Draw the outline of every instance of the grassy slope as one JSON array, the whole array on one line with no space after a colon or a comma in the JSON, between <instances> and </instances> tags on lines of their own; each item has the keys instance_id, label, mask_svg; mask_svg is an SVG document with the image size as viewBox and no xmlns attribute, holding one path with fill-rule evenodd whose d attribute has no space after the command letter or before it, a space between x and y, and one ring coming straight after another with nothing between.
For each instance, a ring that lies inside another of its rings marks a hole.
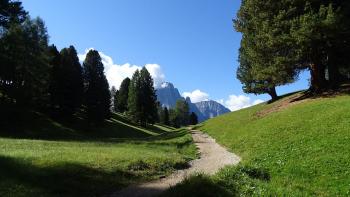
<instances>
[{"instance_id":1,"label":"grassy slope","mask_svg":"<svg viewBox=\"0 0 350 197\"><path fill-rule=\"evenodd\" d=\"M139 128L131 124L121 116L115 115L113 119L101 127L85 126L83 121L69 124L58 123L40 114L29 112L30 118L23 124L11 127L1 127L0 138L0 196L54 196L58 195L71 196L98 196L107 194L127 185L136 182L151 179L168 174L174 169L183 167L187 161L195 157L196 150L190 135L185 130L176 130L160 126L152 127L147 129Z\"/></svg>"},{"instance_id":2,"label":"grassy slope","mask_svg":"<svg viewBox=\"0 0 350 197\"><path fill-rule=\"evenodd\" d=\"M242 157L242 163L237 167L230 167L223 170L214 177L193 177L173 191L179 192L199 187L201 182L211 185L211 191L205 193L210 196L210 192L226 191L228 195L242 194L242 195L313 196L350 196L350 96L339 96L334 98L316 99L309 100L289 107L278 112L274 112L258 118L257 113L277 105L282 101L271 104L263 104L206 121L200 128L218 140L217 141ZM225 196L225 192L221 192L221 196Z\"/></svg>"}]
</instances>

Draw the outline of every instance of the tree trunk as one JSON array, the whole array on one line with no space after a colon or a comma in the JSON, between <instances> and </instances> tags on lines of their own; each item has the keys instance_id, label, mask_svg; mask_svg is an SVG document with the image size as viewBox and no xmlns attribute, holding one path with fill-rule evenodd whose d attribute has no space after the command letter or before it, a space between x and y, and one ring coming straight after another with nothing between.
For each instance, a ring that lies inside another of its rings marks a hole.
<instances>
[{"instance_id":1,"label":"tree trunk","mask_svg":"<svg viewBox=\"0 0 350 197\"><path fill-rule=\"evenodd\" d=\"M318 93L324 90L326 82L325 77L325 69L324 65L320 64L311 64L310 67L311 81L311 85L310 90L313 92Z\"/></svg>"},{"instance_id":2,"label":"tree trunk","mask_svg":"<svg viewBox=\"0 0 350 197\"><path fill-rule=\"evenodd\" d=\"M273 88L269 88L267 93L271 96L271 100L274 101L278 99L278 98L275 87L271 87Z\"/></svg>"}]
</instances>

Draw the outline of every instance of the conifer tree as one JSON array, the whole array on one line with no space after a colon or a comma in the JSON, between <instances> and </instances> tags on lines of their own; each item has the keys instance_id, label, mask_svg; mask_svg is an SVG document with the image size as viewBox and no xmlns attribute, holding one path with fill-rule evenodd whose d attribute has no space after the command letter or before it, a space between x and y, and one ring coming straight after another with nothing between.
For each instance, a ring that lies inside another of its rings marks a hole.
<instances>
[{"instance_id":1,"label":"conifer tree","mask_svg":"<svg viewBox=\"0 0 350 197\"><path fill-rule=\"evenodd\" d=\"M51 99L54 103L53 102L53 107L58 109L61 115L62 115L66 118L69 118L81 107L82 103L84 87L83 86L83 77L82 68L79 62L76 50L72 45L68 48L61 49L60 56L60 64L57 66L54 65L52 72L52 76Z\"/></svg>"},{"instance_id":2,"label":"conifer tree","mask_svg":"<svg viewBox=\"0 0 350 197\"><path fill-rule=\"evenodd\" d=\"M134 73L130 82L128 96L128 113L131 118L133 121L134 122L140 124L142 119L141 114L141 91L140 93L141 86L140 71L138 70L137 69Z\"/></svg>"},{"instance_id":3,"label":"conifer tree","mask_svg":"<svg viewBox=\"0 0 350 197\"><path fill-rule=\"evenodd\" d=\"M83 64L84 77L85 91L85 102L87 113L88 119L93 122L97 123L101 123L105 119L110 117L110 113L111 97L108 82L104 73L104 66L101 58L97 50L90 50L87 54L86 58Z\"/></svg>"},{"instance_id":4,"label":"conifer tree","mask_svg":"<svg viewBox=\"0 0 350 197\"><path fill-rule=\"evenodd\" d=\"M59 104L59 97L60 79L61 59L61 55L59 51L57 49L55 45L51 45L48 50L49 62L51 68L49 85L50 103L51 109L53 113L58 106Z\"/></svg>"},{"instance_id":5,"label":"conifer tree","mask_svg":"<svg viewBox=\"0 0 350 197\"><path fill-rule=\"evenodd\" d=\"M185 126L189 124L189 114L190 116L189 110L189 106L187 102L181 99L179 99L176 103L175 111L177 116L176 118L178 122L177 125L181 126Z\"/></svg>"},{"instance_id":6,"label":"conifer tree","mask_svg":"<svg viewBox=\"0 0 350 197\"><path fill-rule=\"evenodd\" d=\"M158 106L156 93L154 87L154 83L152 78L146 67L143 67L140 72L141 85L140 89L141 95L140 93L141 99L140 98L142 105L141 103L142 116L143 116L142 120L142 124L146 126L148 124L153 124L157 121L158 117L157 108Z\"/></svg>"},{"instance_id":7,"label":"conifer tree","mask_svg":"<svg viewBox=\"0 0 350 197\"><path fill-rule=\"evenodd\" d=\"M116 106L117 111L123 113L127 111L128 109L128 96L129 92L130 78L125 78L122 82L120 86L118 95L117 99Z\"/></svg>"},{"instance_id":8,"label":"conifer tree","mask_svg":"<svg viewBox=\"0 0 350 197\"><path fill-rule=\"evenodd\" d=\"M145 67L140 70L138 70L134 73L129 85L128 108L128 112L131 117L133 121L143 126L147 126L149 124L153 124L157 121L158 117L157 107L158 107L156 96L154 88L153 80L150 74Z\"/></svg>"},{"instance_id":9,"label":"conifer tree","mask_svg":"<svg viewBox=\"0 0 350 197\"><path fill-rule=\"evenodd\" d=\"M161 124L170 126L169 113L168 108L166 107L163 108L161 107L160 113L159 118L160 116L160 122Z\"/></svg>"}]
</instances>

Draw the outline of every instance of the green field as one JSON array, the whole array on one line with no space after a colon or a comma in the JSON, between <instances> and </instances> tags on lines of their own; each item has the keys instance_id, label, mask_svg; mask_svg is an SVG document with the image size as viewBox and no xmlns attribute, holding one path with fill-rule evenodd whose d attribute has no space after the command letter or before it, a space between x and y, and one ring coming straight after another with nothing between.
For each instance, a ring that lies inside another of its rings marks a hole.
<instances>
[{"instance_id":1,"label":"green field","mask_svg":"<svg viewBox=\"0 0 350 197\"><path fill-rule=\"evenodd\" d=\"M154 126L144 129L131 124L123 116L115 114L112 119L101 126L88 125L82 120L77 120L72 123L56 122L44 115L36 112L28 112L23 116L27 117L21 124L1 127L0 138L0 196L101 196L110 194L121 188L133 183L154 179L168 174L176 169L185 167L188 161L196 157L196 149L192 142L190 134L185 130L176 130L172 128L161 126Z\"/></svg>"},{"instance_id":2,"label":"green field","mask_svg":"<svg viewBox=\"0 0 350 197\"><path fill-rule=\"evenodd\" d=\"M295 95L291 95L271 104L263 104L235 112L212 119L199 126L199 129L208 133L217 140L217 142L225 146L231 151L242 157L242 163L236 167L227 167L216 175L211 177L201 175L193 177L168 192L167 196L174 196L185 194L190 191L195 191L192 196L210 196L220 194L219 196L340 196L350 196L350 96L333 96L325 98L313 98L294 102L290 102Z\"/></svg>"}]
</instances>

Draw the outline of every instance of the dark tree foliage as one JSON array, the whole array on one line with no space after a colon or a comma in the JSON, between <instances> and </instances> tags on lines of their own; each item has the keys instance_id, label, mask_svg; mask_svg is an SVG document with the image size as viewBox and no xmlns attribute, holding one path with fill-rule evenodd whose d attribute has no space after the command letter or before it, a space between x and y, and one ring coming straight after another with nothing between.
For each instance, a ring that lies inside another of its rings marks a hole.
<instances>
[{"instance_id":1,"label":"dark tree foliage","mask_svg":"<svg viewBox=\"0 0 350 197\"><path fill-rule=\"evenodd\" d=\"M178 115L177 114L175 110L176 109L169 109L169 121L171 126L177 128L179 128L181 126Z\"/></svg>"},{"instance_id":2,"label":"dark tree foliage","mask_svg":"<svg viewBox=\"0 0 350 197\"><path fill-rule=\"evenodd\" d=\"M76 50L72 45L68 48L61 49L60 56L53 59L54 63L52 70L51 86L50 89L51 93L52 109L57 110L61 113L60 114L68 118L72 116L81 106L84 92L82 68L79 61ZM58 57L60 59L59 63L57 64Z\"/></svg>"},{"instance_id":3,"label":"dark tree foliage","mask_svg":"<svg viewBox=\"0 0 350 197\"><path fill-rule=\"evenodd\" d=\"M51 45L50 47L49 45L48 51L49 63L51 68L49 84L50 104L53 111L53 113L55 109L54 109L57 104L58 106L59 101L57 96L59 92L58 92L60 84L60 72L59 72L61 68L61 55L56 46L55 45Z\"/></svg>"},{"instance_id":4,"label":"dark tree foliage","mask_svg":"<svg viewBox=\"0 0 350 197\"><path fill-rule=\"evenodd\" d=\"M119 89L119 93L117 98L116 107L117 111L123 113L127 111L128 109L128 98L129 92L130 78L125 78L122 82Z\"/></svg>"},{"instance_id":5,"label":"dark tree foliage","mask_svg":"<svg viewBox=\"0 0 350 197\"><path fill-rule=\"evenodd\" d=\"M181 99L179 99L176 103L175 111L177 116L176 119L178 122L177 124L180 126L185 126L189 125L189 114L190 116L189 106L187 102Z\"/></svg>"},{"instance_id":6,"label":"dark tree foliage","mask_svg":"<svg viewBox=\"0 0 350 197\"><path fill-rule=\"evenodd\" d=\"M28 14L23 8L22 3L18 1L4 0L0 0L0 28L4 28L3 30L7 29L13 24L19 24L23 23L26 19Z\"/></svg>"},{"instance_id":7,"label":"dark tree foliage","mask_svg":"<svg viewBox=\"0 0 350 197\"><path fill-rule=\"evenodd\" d=\"M84 77L85 91L85 102L87 113L88 119L93 122L97 123L101 123L105 119L110 117L111 96L110 93L109 86L108 82L104 73L104 66L98 51L94 50L90 50L87 55L85 60L83 64Z\"/></svg>"},{"instance_id":8,"label":"dark tree foliage","mask_svg":"<svg viewBox=\"0 0 350 197\"><path fill-rule=\"evenodd\" d=\"M238 17L235 23L236 30L243 33L243 39L242 37L239 59L240 65L237 72L237 77L243 84L243 90L247 93L261 94L266 93L270 94L270 95L274 101L277 97L275 87L294 82L297 78L299 72L296 68L296 63L294 57L296 53L294 50L290 50L289 45L293 44L292 40L285 36L288 33L284 30L288 28L288 24L282 23L275 18L279 13L278 9L281 2L273 1L267 1L247 0L242 2L242 6L238 14Z\"/></svg>"},{"instance_id":9,"label":"dark tree foliage","mask_svg":"<svg viewBox=\"0 0 350 197\"><path fill-rule=\"evenodd\" d=\"M141 94L141 101L142 109L141 107L143 118L143 124L145 125L149 124L153 124L157 121L158 117L158 115L157 111L158 105L156 93L154 87L154 83L152 78L150 74L147 69L143 67L140 72L141 84L141 90L140 88Z\"/></svg>"},{"instance_id":10,"label":"dark tree foliage","mask_svg":"<svg viewBox=\"0 0 350 197\"><path fill-rule=\"evenodd\" d=\"M263 87L274 87L290 83L297 79L298 73L302 70L306 69L310 70L311 76L311 85L310 89L315 92L319 92L328 87L335 87L343 77L340 76L341 73L339 68L344 68L348 67L349 57L346 55L349 50L350 25L349 24L349 1L332 0L294 1L277 1L269 0L265 1L255 0L243 0L235 22L236 31L242 32L243 36L240 53L240 68L238 71L238 76L243 83L245 91L253 93L261 93L266 92Z\"/></svg>"},{"instance_id":11,"label":"dark tree foliage","mask_svg":"<svg viewBox=\"0 0 350 197\"><path fill-rule=\"evenodd\" d=\"M137 70L134 74L130 82L129 88L128 103L128 113L131 117L133 121L143 126L147 126L149 124L154 124L158 119L158 114L157 110L158 106L154 87L153 80L150 74L145 67L139 71Z\"/></svg>"},{"instance_id":12,"label":"dark tree foliage","mask_svg":"<svg viewBox=\"0 0 350 197\"><path fill-rule=\"evenodd\" d=\"M12 24L1 39L1 60L0 84L3 97L5 97L17 105L24 106L30 106L28 105L39 106L46 105L48 102L48 96L47 92L48 88L49 72L50 67L47 54L48 44L48 34L44 22L39 18L33 19L35 20L28 19L22 24Z\"/></svg>"},{"instance_id":13,"label":"dark tree foliage","mask_svg":"<svg viewBox=\"0 0 350 197\"><path fill-rule=\"evenodd\" d=\"M164 125L170 126L169 111L167 107L162 108L161 106L160 108L160 112L159 116L160 120L160 123Z\"/></svg>"},{"instance_id":14,"label":"dark tree foliage","mask_svg":"<svg viewBox=\"0 0 350 197\"><path fill-rule=\"evenodd\" d=\"M194 125L198 124L198 116L193 112L192 112L189 117L189 123L190 125Z\"/></svg>"},{"instance_id":15,"label":"dark tree foliage","mask_svg":"<svg viewBox=\"0 0 350 197\"><path fill-rule=\"evenodd\" d=\"M140 93L141 86L140 71L138 70L137 69L134 73L130 82L129 88L128 99L128 113L131 119L136 123L141 123L141 118L142 120L141 113L141 91Z\"/></svg>"}]
</instances>

